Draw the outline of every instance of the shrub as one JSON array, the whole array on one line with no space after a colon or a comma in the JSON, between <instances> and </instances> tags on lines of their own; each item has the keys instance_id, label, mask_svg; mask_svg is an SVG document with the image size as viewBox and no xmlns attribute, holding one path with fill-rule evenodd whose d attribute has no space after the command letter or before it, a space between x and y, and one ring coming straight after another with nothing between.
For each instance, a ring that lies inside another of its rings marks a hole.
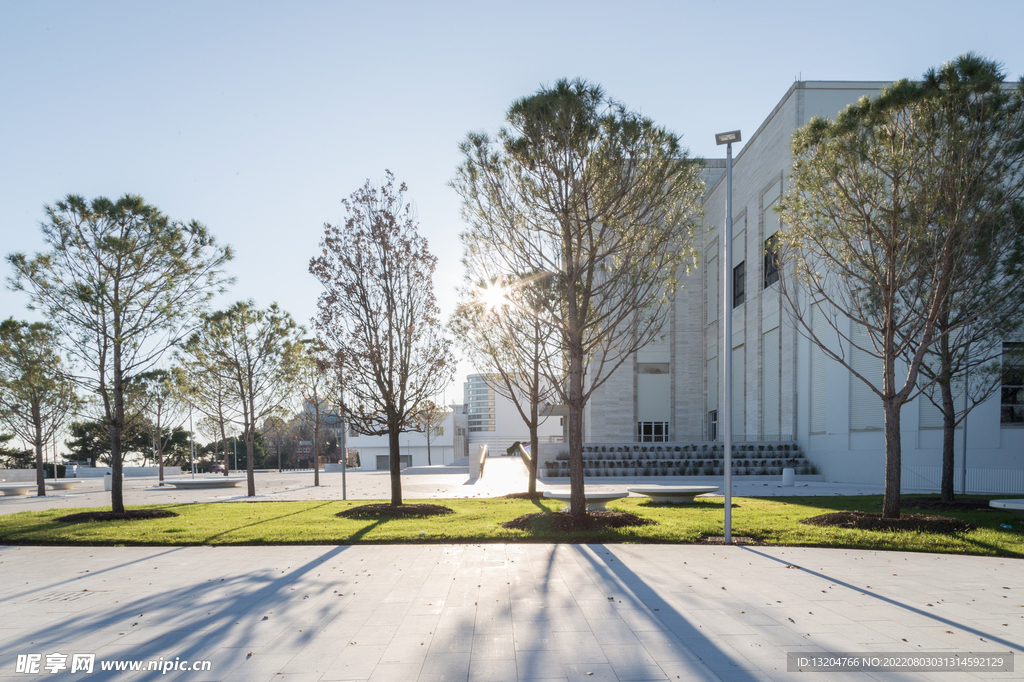
<instances>
[{"instance_id":1,"label":"shrub","mask_svg":"<svg viewBox=\"0 0 1024 682\"><path fill-rule=\"evenodd\" d=\"M721 470L714 466L710 463L705 463L702 468L703 475L715 475L717 470L719 472Z\"/></svg>"}]
</instances>

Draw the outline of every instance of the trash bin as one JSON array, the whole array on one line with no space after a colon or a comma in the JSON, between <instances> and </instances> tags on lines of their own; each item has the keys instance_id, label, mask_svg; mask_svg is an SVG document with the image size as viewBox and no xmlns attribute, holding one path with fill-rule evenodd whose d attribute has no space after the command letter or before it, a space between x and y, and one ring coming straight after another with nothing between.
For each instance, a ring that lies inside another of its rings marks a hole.
<instances>
[{"instance_id":1,"label":"trash bin","mask_svg":"<svg viewBox=\"0 0 1024 682\"><path fill-rule=\"evenodd\" d=\"M112 491L112 472L108 471L105 475L103 479L104 483L104 491Z\"/></svg>"},{"instance_id":2,"label":"trash bin","mask_svg":"<svg viewBox=\"0 0 1024 682\"><path fill-rule=\"evenodd\" d=\"M795 484L795 468L784 468L782 472L782 486L787 487L793 487Z\"/></svg>"}]
</instances>

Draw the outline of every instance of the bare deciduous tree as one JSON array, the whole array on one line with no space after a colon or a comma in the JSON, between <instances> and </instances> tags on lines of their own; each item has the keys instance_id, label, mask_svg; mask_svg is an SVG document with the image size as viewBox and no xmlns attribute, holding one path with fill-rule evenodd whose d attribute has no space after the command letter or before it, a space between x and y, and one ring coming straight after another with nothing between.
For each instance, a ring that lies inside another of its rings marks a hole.
<instances>
[{"instance_id":1,"label":"bare deciduous tree","mask_svg":"<svg viewBox=\"0 0 1024 682\"><path fill-rule=\"evenodd\" d=\"M248 495L255 496L254 460L254 444L257 426L265 422L268 417L278 414L291 395L299 365L302 348L300 340L302 329L296 325L289 314L273 304L266 310L258 309L252 301L239 301L226 310L203 316L203 327L188 339L181 352L182 364L202 369L202 373L210 377L217 376L231 392L231 402L238 406L237 419L242 429L246 448Z\"/></svg>"},{"instance_id":2,"label":"bare deciduous tree","mask_svg":"<svg viewBox=\"0 0 1024 682\"><path fill-rule=\"evenodd\" d=\"M348 215L343 226L326 225L320 255L310 260L310 271L325 287L318 300L318 313L314 321L320 343L334 355L345 378L346 416L362 433L389 437L392 506L402 504L400 468L399 433L416 429L415 418L419 404L440 392L452 379L455 362L450 349L450 341L443 337L433 290L433 274L438 260L429 252L426 240L417 233L413 210L405 198L406 184L396 186L394 176L387 170L387 181L379 188L368 182L343 202Z\"/></svg>"},{"instance_id":3,"label":"bare deciduous tree","mask_svg":"<svg viewBox=\"0 0 1024 682\"><path fill-rule=\"evenodd\" d=\"M487 246L469 243L471 235L465 235L467 255L465 261L468 280L477 282L462 289L460 304L449 325L453 335L476 369L486 375L488 385L497 393L513 403L529 431L530 453L528 492L535 493L539 458L539 427L548 417L541 415L541 405L551 402L557 391L548 375L560 358L555 329L545 318L545 306L538 297L544 295L543 284L550 280L523 276L514 280L501 277L490 279L487 272L481 272L479 254Z\"/></svg>"}]
</instances>

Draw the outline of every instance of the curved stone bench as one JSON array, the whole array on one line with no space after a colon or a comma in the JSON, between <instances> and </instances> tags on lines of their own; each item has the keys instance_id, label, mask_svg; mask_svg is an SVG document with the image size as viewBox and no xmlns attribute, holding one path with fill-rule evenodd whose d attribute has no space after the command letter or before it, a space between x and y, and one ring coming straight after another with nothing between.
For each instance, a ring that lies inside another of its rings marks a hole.
<instances>
[{"instance_id":1,"label":"curved stone bench","mask_svg":"<svg viewBox=\"0 0 1024 682\"><path fill-rule=\"evenodd\" d=\"M198 489L221 488L235 487L248 480L244 477L231 477L218 476L201 478L176 480L165 479L165 484L173 486L180 489Z\"/></svg>"},{"instance_id":2,"label":"curved stone bench","mask_svg":"<svg viewBox=\"0 0 1024 682\"><path fill-rule=\"evenodd\" d=\"M34 484L7 484L3 485L0 485L0 491L6 496L26 496L31 489L36 486Z\"/></svg>"},{"instance_id":3,"label":"curved stone bench","mask_svg":"<svg viewBox=\"0 0 1024 682\"><path fill-rule=\"evenodd\" d=\"M45 484L55 490L68 490L81 483L81 481L75 480L60 480L52 482L48 482Z\"/></svg>"},{"instance_id":4,"label":"curved stone bench","mask_svg":"<svg viewBox=\"0 0 1024 682\"><path fill-rule=\"evenodd\" d=\"M692 503L697 495L712 493L719 490L719 486L650 486L648 487L636 487L628 488L629 492L635 493L646 496L656 501L674 503Z\"/></svg>"},{"instance_id":5,"label":"curved stone bench","mask_svg":"<svg viewBox=\"0 0 1024 682\"><path fill-rule=\"evenodd\" d=\"M1024 499L1005 499L1001 500L990 500L989 507L997 508L1024 513Z\"/></svg>"},{"instance_id":6,"label":"curved stone bench","mask_svg":"<svg viewBox=\"0 0 1024 682\"><path fill-rule=\"evenodd\" d=\"M628 493L620 492L585 492L585 498L588 511L604 511L608 502L623 498L628 497ZM571 492L564 492L546 491L544 494L545 498L553 499L563 501L567 503L567 507L571 507Z\"/></svg>"}]
</instances>

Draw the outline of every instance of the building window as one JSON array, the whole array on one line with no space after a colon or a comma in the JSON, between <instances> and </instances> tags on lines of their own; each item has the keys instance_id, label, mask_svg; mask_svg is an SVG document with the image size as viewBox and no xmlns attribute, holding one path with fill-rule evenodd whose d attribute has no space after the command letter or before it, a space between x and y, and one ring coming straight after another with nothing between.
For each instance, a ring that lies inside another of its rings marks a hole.
<instances>
[{"instance_id":1,"label":"building window","mask_svg":"<svg viewBox=\"0 0 1024 682\"><path fill-rule=\"evenodd\" d=\"M713 441L718 441L718 414L716 409L708 412L708 440Z\"/></svg>"},{"instance_id":2,"label":"building window","mask_svg":"<svg viewBox=\"0 0 1024 682\"><path fill-rule=\"evenodd\" d=\"M745 261L743 261L733 268L733 308L737 307L745 302Z\"/></svg>"},{"instance_id":3,"label":"building window","mask_svg":"<svg viewBox=\"0 0 1024 682\"><path fill-rule=\"evenodd\" d=\"M773 234L764 242L764 288L767 288L779 280L779 266L778 239L777 234Z\"/></svg>"},{"instance_id":4,"label":"building window","mask_svg":"<svg viewBox=\"0 0 1024 682\"><path fill-rule=\"evenodd\" d=\"M638 442L668 442L668 422L638 422Z\"/></svg>"},{"instance_id":5,"label":"building window","mask_svg":"<svg viewBox=\"0 0 1024 682\"><path fill-rule=\"evenodd\" d=\"M1024 424L1024 342L1003 342L1003 368L1001 392L1001 423L1008 424Z\"/></svg>"}]
</instances>

